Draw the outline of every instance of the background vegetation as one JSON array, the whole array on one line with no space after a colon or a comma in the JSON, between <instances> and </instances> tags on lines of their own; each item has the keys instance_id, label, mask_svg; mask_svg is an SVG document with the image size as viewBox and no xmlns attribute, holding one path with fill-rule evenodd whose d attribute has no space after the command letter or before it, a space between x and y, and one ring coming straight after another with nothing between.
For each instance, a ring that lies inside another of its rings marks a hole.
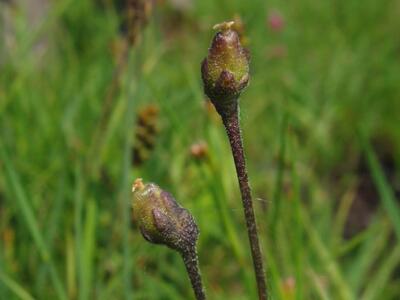
<instances>
[{"instance_id":1,"label":"background vegetation","mask_svg":"<svg viewBox=\"0 0 400 300\"><path fill-rule=\"evenodd\" d=\"M200 228L199 255L209 299L256 299L255 285L233 162L221 122L203 98L199 68L213 34L212 25L239 15L245 26L245 37L252 54L251 84L241 97L241 118L250 175L272 299L400 299L400 240L399 175L400 139L399 121L400 105L400 2L395 0L276 1L244 0L159 1L141 39L131 51L128 59L121 58L124 31L121 27L121 10L110 1L62 0L50 4L39 22L30 22L30 11L16 5L0 3L2 21L0 49L0 299L191 299L192 293L180 256L168 249L146 243L131 223L130 188L135 177L155 182L175 195L180 203L191 210ZM159 110L149 121L157 128L151 142L139 135L144 125L138 122L138 113L149 104ZM131 165L132 154L147 148L154 145L139 164ZM122 61L122 72L116 71L118 61Z\"/></svg>"}]
</instances>

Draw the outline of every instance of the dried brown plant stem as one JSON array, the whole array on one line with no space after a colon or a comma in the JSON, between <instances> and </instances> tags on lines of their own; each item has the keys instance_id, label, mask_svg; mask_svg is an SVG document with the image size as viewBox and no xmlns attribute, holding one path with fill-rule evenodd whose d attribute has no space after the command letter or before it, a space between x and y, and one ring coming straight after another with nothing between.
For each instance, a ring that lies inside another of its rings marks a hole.
<instances>
[{"instance_id":1,"label":"dried brown plant stem","mask_svg":"<svg viewBox=\"0 0 400 300\"><path fill-rule=\"evenodd\" d=\"M109 124L112 111L116 97L121 88L122 78L129 64L129 57L131 49L138 48L141 34L151 15L154 3L152 0L126 0L126 20L128 28L125 38L126 43L123 46L121 55L114 70L110 84L107 89L100 117L96 128L93 137L89 150L89 157L95 157L102 145L104 134ZM98 161L96 160L89 167L89 172L96 174L98 170Z\"/></svg>"},{"instance_id":2,"label":"dried brown plant stem","mask_svg":"<svg viewBox=\"0 0 400 300\"><path fill-rule=\"evenodd\" d=\"M181 253L187 272L190 279L193 290L195 294L196 300L206 300L206 297L202 282L201 276L199 268L198 258L196 248L192 249L192 250Z\"/></svg>"},{"instance_id":3,"label":"dried brown plant stem","mask_svg":"<svg viewBox=\"0 0 400 300\"><path fill-rule=\"evenodd\" d=\"M243 147L239 118L239 109L237 104L234 109L228 114L221 114L222 120L226 130L229 139L236 169L240 189L241 193L244 212L250 245L257 285L259 298L261 300L267 300L267 293L266 280L263 265L263 260L260 247L256 222L251 193L247 172L246 164Z\"/></svg>"}]
</instances>

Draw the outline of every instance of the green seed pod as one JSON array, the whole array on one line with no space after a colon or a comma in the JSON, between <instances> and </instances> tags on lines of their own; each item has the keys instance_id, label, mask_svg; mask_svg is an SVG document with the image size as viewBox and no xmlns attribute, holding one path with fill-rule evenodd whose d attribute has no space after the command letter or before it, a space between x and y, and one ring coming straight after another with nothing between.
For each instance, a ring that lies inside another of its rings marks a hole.
<instances>
[{"instance_id":1,"label":"green seed pod","mask_svg":"<svg viewBox=\"0 0 400 300\"><path fill-rule=\"evenodd\" d=\"M198 228L191 214L185 209L178 204L171 194L163 190L154 183L143 184L142 179L137 179L134 183L132 188L133 194L132 207L133 205L133 215L137 223L144 238L152 243L165 245L177 251L181 254L197 300L205 300L206 296L203 287L198 262L196 244L199 233Z\"/></svg>"},{"instance_id":2,"label":"green seed pod","mask_svg":"<svg viewBox=\"0 0 400 300\"><path fill-rule=\"evenodd\" d=\"M213 103L220 114L226 114L237 106L237 100L242 90L248 85L249 79L249 52L241 46L238 34L232 28L235 22L224 22L213 27L220 31L215 35L207 56L203 61L201 70L205 93Z\"/></svg>"},{"instance_id":3,"label":"green seed pod","mask_svg":"<svg viewBox=\"0 0 400 300\"><path fill-rule=\"evenodd\" d=\"M182 253L194 251L199 233L198 228L191 214L185 209L178 204L171 194L163 190L154 183L143 184L142 179L137 179L133 186L133 199L132 203L133 209L133 216L137 223L144 238L152 243L165 245Z\"/></svg>"}]
</instances>

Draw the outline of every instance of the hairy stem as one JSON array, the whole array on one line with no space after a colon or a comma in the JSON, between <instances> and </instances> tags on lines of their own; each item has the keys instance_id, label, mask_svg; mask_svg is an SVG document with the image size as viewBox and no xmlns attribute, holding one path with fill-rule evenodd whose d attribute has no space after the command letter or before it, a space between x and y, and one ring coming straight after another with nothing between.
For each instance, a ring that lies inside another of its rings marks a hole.
<instances>
[{"instance_id":1,"label":"hairy stem","mask_svg":"<svg viewBox=\"0 0 400 300\"><path fill-rule=\"evenodd\" d=\"M261 251L259 241L255 217L252 200L251 191L249 184L243 147L240 127L239 118L238 105L236 108L228 114L221 114L222 119L229 139L235 164L237 174L241 193L244 212L250 245L253 262L257 284L259 299L262 300L267 300L267 295L266 282Z\"/></svg>"},{"instance_id":2,"label":"hairy stem","mask_svg":"<svg viewBox=\"0 0 400 300\"><path fill-rule=\"evenodd\" d=\"M184 252L183 251L182 256L187 272L189 276L194 293L197 300L206 300L206 296L204 290L201 278L201 276L199 268L197 252L195 248L194 248Z\"/></svg>"}]
</instances>

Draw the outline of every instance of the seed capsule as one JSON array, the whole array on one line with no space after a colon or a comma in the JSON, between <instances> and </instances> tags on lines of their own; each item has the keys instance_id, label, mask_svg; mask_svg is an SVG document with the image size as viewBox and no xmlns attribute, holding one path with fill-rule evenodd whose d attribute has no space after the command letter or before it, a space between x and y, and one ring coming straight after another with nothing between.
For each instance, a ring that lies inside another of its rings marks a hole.
<instances>
[{"instance_id":1,"label":"seed capsule","mask_svg":"<svg viewBox=\"0 0 400 300\"><path fill-rule=\"evenodd\" d=\"M239 37L236 31L232 29L234 22L224 22L213 27L219 31L214 37L207 56L203 61L201 70L205 93L213 103L220 114L225 113L233 108L236 108L238 98L242 90L248 85L249 77L249 52L241 46Z\"/></svg>"},{"instance_id":2,"label":"seed capsule","mask_svg":"<svg viewBox=\"0 0 400 300\"><path fill-rule=\"evenodd\" d=\"M133 216L136 221L143 236L146 240L152 243L165 245L182 253L194 251L199 232L198 228L192 215L184 208L179 205L170 193L163 190L154 183L143 184L142 179L137 179L133 185L133 198L132 202L133 210Z\"/></svg>"}]
</instances>

